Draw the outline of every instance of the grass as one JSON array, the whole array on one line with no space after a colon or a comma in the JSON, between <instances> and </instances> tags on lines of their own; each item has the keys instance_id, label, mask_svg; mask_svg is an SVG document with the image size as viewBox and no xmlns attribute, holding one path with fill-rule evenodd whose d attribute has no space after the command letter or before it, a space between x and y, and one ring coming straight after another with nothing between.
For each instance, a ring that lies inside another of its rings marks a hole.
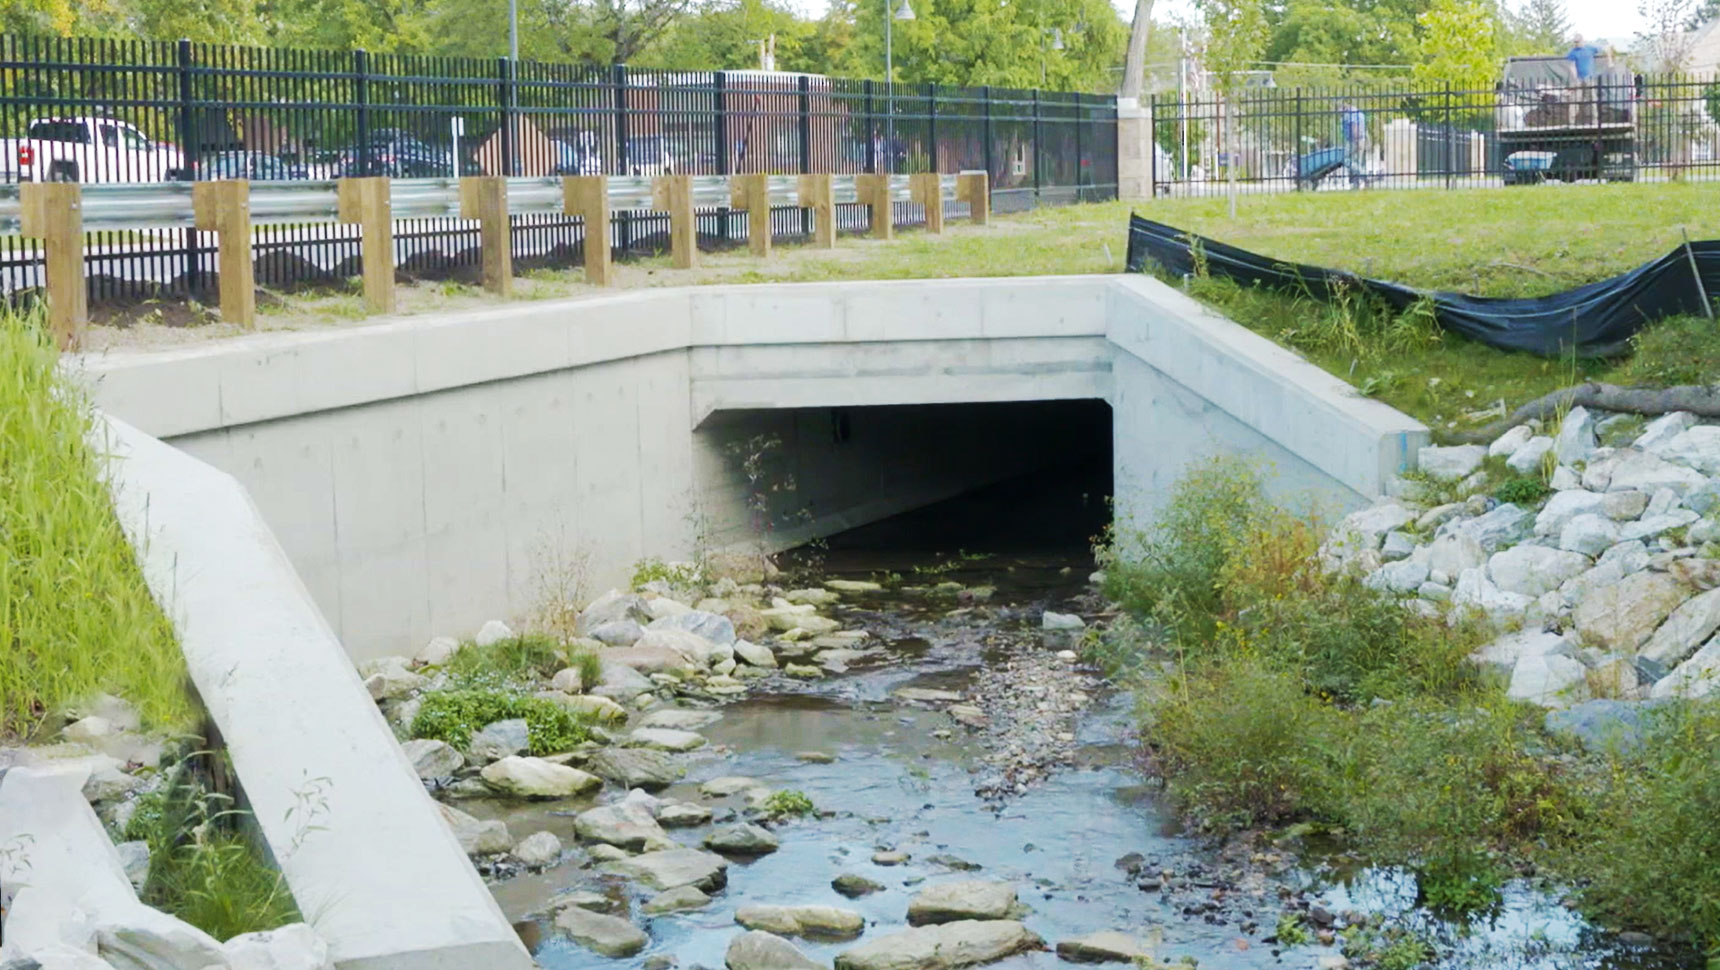
<instances>
[{"instance_id":1,"label":"grass","mask_svg":"<svg viewBox=\"0 0 1720 970\"><path fill-rule=\"evenodd\" d=\"M590 739L589 722L549 700L501 690L462 689L427 693L411 727L412 737L441 740L463 751L469 743L472 733L493 722L521 718L527 721L531 754L540 756L565 752Z\"/></svg>"},{"instance_id":2,"label":"grass","mask_svg":"<svg viewBox=\"0 0 1720 970\"><path fill-rule=\"evenodd\" d=\"M132 549L117 522L102 475L102 458L86 437L93 418L89 402L57 370L57 355L34 318L5 313L0 319L0 491L0 737L31 734L58 711L103 690L136 704L147 724L172 730L187 726L193 717L187 677L174 632L145 585Z\"/></svg>"}]
</instances>

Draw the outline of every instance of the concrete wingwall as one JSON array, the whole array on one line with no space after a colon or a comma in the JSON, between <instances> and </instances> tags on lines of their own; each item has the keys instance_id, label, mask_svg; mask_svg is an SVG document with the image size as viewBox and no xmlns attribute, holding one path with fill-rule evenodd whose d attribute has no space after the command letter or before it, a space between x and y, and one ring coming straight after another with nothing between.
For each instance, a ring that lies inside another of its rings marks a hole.
<instances>
[{"instance_id":1,"label":"concrete wingwall","mask_svg":"<svg viewBox=\"0 0 1720 970\"><path fill-rule=\"evenodd\" d=\"M1150 278L1111 276L713 287L636 292L570 301L508 304L491 310L320 332L257 335L183 349L86 357L79 363L101 408L238 479L248 489L317 604L354 658L413 652L431 635L468 635L490 617L520 618L547 595L543 584L579 582L591 593L624 581L640 557L688 558L698 549L781 548L1081 456L1059 431L1058 401L1111 403L1118 516L1144 523L1188 460L1224 450L1257 455L1277 465L1285 491L1312 491L1345 508L1378 494L1426 436L1422 427ZM759 511L760 476L796 487Z\"/></svg>"}]
</instances>

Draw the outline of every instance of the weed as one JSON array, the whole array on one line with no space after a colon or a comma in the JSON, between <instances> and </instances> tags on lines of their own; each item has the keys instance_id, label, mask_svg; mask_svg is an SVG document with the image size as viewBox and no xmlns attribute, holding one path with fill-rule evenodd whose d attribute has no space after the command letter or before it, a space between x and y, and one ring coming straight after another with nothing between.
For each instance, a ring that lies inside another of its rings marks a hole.
<instances>
[{"instance_id":1,"label":"weed","mask_svg":"<svg viewBox=\"0 0 1720 970\"><path fill-rule=\"evenodd\" d=\"M570 750L590 739L589 722L549 700L504 691L467 689L427 693L411 726L412 737L438 739L462 750L469 744L472 733L495 721L523 718L528 724L531 754L548 755Z\"/></svg>"},{"instance_id":2,"label":"weed","mask_svg":"<svg viewBox=\"0 0 1720 970\"><path fill-rule=\"evenodd\" d=\"M468 643L448 662L447 669L456 684L464 686L496 683L524 685L549 679L564 666L564 652L556 638L542 634L522 634L484 646Z\"/></svg>"},{"instance_id":3,"label":"weed","mask_svg":"<svg viewBox=\"0 0 1720 970\"><path fill-rule=\"evenodd\" d=\"M1396 926L1379 927L1355 927L1347 932L1342 951L1355 965L1381 970L1415 970L1433 962L1437 956L1436 948L1427 936L1408 927Z\"/></svg>"},{"instance_id":4,"label":"weed","mask_svg":"<svg viewBox=\"0 0 1720 970\"><path fill-rule=\"evenodd\" d=\"M1285 947L1294 947L1304 945L1312 941L1313 937L1297 913L1287 911L1282 914L1277 922L1274 934L1279 944Z\"/></svg>"},{"instance_id":5,"label":"weed","mask_svg":"<svg viewBox=\"0 0 1720 970\"><path fill-rule=\"evenodd\" d=\"M703 573L695 563L667 562L659 558L652 557L640 560L635 564L631 581L633 590L641 590L653 583L667 584L672 590L698 586L703 580Z\"/></svg>"},{"instance_id":6,"label":"weed","mask_svg":"<svg viewBox=\"0 0 1720 970\"><path fill-rule=\"evenodd\" d=\"M578 671L581 684L586 690L599 684L602 679L602 659L594 650L583 648L575 648L569 652L566 665Z\"/></svg>"},{"instance_id":7,"label":"weed","mask_svg":"<svg viewBox=\"0 0 1720 970\"><path fill-rule=\"evenodd\" d=\"M1498 501L1528 507L1536 506L1551 494L1551 489L1539 475L1533 476L1518 476L1505 480L1494 489L1493 494Z\"/></svg>"},{"instance_id":8,"label":"weed","mask_svg":"<svg viewBox=\"0 0 1720 970\"><path fill-rule=\"evenodd\" d=\"M815 810L814 804L808 796L797 790L783 790L772 793L763 803L762 809L766 815L777 818L790 817L801 817L813 814Z\"/></svg>"}]
</instances>

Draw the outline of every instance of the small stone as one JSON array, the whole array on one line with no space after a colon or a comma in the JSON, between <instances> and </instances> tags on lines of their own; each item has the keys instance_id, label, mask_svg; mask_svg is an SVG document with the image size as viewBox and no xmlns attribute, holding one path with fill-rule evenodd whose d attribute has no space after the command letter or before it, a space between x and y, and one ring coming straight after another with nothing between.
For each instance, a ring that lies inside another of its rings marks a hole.
<instances>
[{"instance_id":1,"label":"small stone","mask_svg":"<svg viewBox=\"0 0 1720 970\"><path fill-rule=\"evenodd\" d=\"M1554 440L1546 436L1537 436L1529 441L1509 457L1506 462L1508 468L1520 475L1535 475L1540 473L1547 456L1554 451Z\"/></svg>"},{"instance_id":2,"label":"small stone","mask_svg":"<svg viewBox=\"0 0 1720 970\"><path fill-rule=\"evenodd\" d=\"M492 855L508 852L515 844L505 823L499 820L480 820L445 803L437 802L436 807L453 833L462 850L469 855Z\"/></svg>"},{"instance_id":3,"label":"small stone","mask_svg":"<svg viewBox=\"0 0 1720 970\"><path fill-rule=\"evenodd\" d=\"M1619 491L1605 493L1603 503L1604 515L1615 521L1626 521L1638 518L1648 508L1649 496L1641 491Z\"/></svg>"},{"instance_id":4,"label":"small stone","mask_svg":"<svg viewBox=\"0 0 1720 970\"><path fill-rule=\"evenodd\" d=\"M449 777L465 765L465 759L456 749L442 741L434 739L413 739L402 743L401 747L419 777L426 780Z\"/></svg>"},{"instance_id":5,"label":"small stone","mask_svg":"<svg viewBox=\"0 0 1720 970\"><path fill-rule=\"evenodd\" d=\"M830 764L836 760L834 756L826 752L820 751L800 751L795 754L796 759L804 763L817 764Z\"/></svg>"},{"instance_id":6,"label":"small stone","mask_svg":"<svg viewBox=\"0 0 1720 970\"><path fill-rule=\"evenodd\" d=\"M631 732L626 741L627 747L641 747L674 752L687 752L704 746L707 742L703 736L693 732L668 728L656 728L642 727Z\"/></svg>"},{"instance_id":7,"label":"small stone","mask_svg":"<svg viewBox=\"0 0 1720 970\"><path fill-rule=\"evenodd\" d=\"M97 743L113 735L115 731L111 722L106 718L96 715L91 715L78 720L66 726L60 734L66 742L89 744Z\"/></svg>"},{"instance_id":8,"label":"small stone","mask_svg":"<svg viewBox=\"0 0 1720 970\"><path fill-rule=\"evenodd\" d=\"M1417 548L1416 540L1408 534L1400 531L1394 531L1387 534L1382 545L1381 556L1384 562L1394 562L1408 558Z\"/></svg>"},{"instance_id":9,"label":"small stone","mask_svg":"<svg viewBox=\"0 0 1720 970\"><path fill-rule=\"evenodd\" d=\"M784 906L772 905L750 905L740 907L735 914L735 922L749 929L766 931L784 936L798 936L828 939L845 939L857 936L864 930L864 920L859 913L834 907L811 905Z\"/></svg>"},{"instance_id":10,"label":"small stone","mask_svg":"<svg viewBox=\"0 0 1720 970\"><path fill-rule=\"evenodd\" d=\"M147 841L135 840L120 843L114 847L121 860L124 871L134 890L141 891L147 879L151 860L151 853Z\"/></svg>"},{"instance_id":11,"label":"small stone","mask_svg":"<svg viewBox=\"0 0 1720 970\"><path fill-rule=\"evenodd\" d=\"M1527 425L1516 425L1502 434L1487 447L1487 457L1507 457L1515 453L1532 438L1535 437L1533 429Z\"/></svg>"},{"instance_id":12,"label":"small stone","mask_svg":"<svg viewBox=\"0 0 1720 970\"><path fill-rule=\"evenodd\" d=\"M981 880L968 880L934 885L920 891L910 900L907 917L910 924L915 925L977 919L1004 919L1016 905L1016 889L1011 884Z\"/></svg>"},{"instance_id":13,"label":"small stone","mask_svg":"<svg viewBox=\"0 0 1720 970\"><path fill-rule=\"evenodd\" d=\"M700 785L700 793L708 797L722 798L765 787L762 783L755 779L741 776L723 776L709 780Z\"/></svg>"},{"instance_id":14,"label":"small stone","mask_svg":"<svg viewBox=\"0 0 1720 970\"><path fill-rule=\"evenodd\" d=\"M822 964L809 958L786 940L768 932L752 931L735 936L730 942L725 953L726 970L826 970Z\"/></svg>"},{"instance_id":15,"label":"small stone","mask_svg":"<svg viewBox=\"0 0 1720 970\"><path fill-rule=\"evenodd\" d=\"M1043 629L1050 631L1080 631L1086 629L1086 623L1081 617L1071 614L1066 614L1047 610L1043 612L1041 625Z\"/></svg>"},{"instance_id":16,"label":"small stone","mask_svg":"<svg viewBox=\"0 0 1720 970\"><path fill-rule=\"evenodd\" d=\"M643 904L642 910L649 914L659 914L701 909L711 902L710 896L694 886L687 885L661 892Z\"/></svg>"},{"instance_id":17,"label":"small stone","mask_svg":"<svg viewBox=\"0 0 1720 970\"><path fill-rule=\"evenodd\" d=\"M883 891L886 887L882 884L853 873L843 873L832 880L832 888L841 895L850 898L857 898L876 892Z\"/></svg>"},{"instance_id":18,"label":"small stone","mask_svg":"<svg viewBox=\"0 0 1720 970\"><path fill-rule=\"evenodd\" d=\"M819 679L825 676L825 672L821 667L809 665L789 663L783 667L784 673L791 677L799 679Z\"/></svg>"},{"instance_id":19,"label":"small stone","mask_svg":"<svg viewBox=\"0 0 1720 970\"><path fill-rule=\"evenodd\" d=\"M898 689L892 692L892 696L899 700L914 703L950 703L965 700L964 695L956 692L940 689L907 687Z\"/></svg>"},{"instance_id":20,"label":"small stone","mask_svg":"<svg viewBox=\"0 0 1720 970\"><path fill-rule=\"evenodd\" d=\"M603 864L600 871L632 879L650 888L661 891L684 885L693 885L710 894L725 886L728 863L721 855L690 848L679 848L654 851Z\"/></svg>"},{"instance_id":21,"label":"small stone","mask_svg":"<svg viewBox=\"0 0 1720 970\"><path fill-rule=\"evenodd\" d=\"M696 803L676 801L671 801L662 805L657 812L657 823L664 828L682 828L699 826L711 822L712 814L710 809Z\"/></svg>"},{"instance_id":22,"label":"small stone","mask_svg":"<svg viewBox=\"0 0 1720 970\"><path fill-rule=\"evenodd\" d=\"M505 640L513 639L516 635L512 629L505 623L499 620L490 620L483 624L474 638L474 643L479 647L488 647Z\"/></svg>"},{"instance_id":23,"label":"small stone","mask_svg":"<svg viewBox=\"0 0 1720 970\"><path fill-rule=\"evenodd\" d=\"M476 763L482 764L525 753L530 747L529 727L525 719L518 718L492 722L472 734L467 749L467 755Z\"/></svg>"},{"instance_id":24,"label":"small stone","mask_svg":"<svg viewBox=\"0 0 1720 970\"><path fill-rule=\"evenodd\" d=\"M1587 670L1581 662L1561 655L1551 654L1522 658L1513 670L1507 694L1510 698L1552 708L1563 707L1589 699Z\"/></svg>"},{"instance_id":25,"label":"small stone","mask_svg":"<svg viewBox=\"0 0 1720 970\"><path fill-rule=\"evenodd\" d=\"M537 868L549 866L559 860L562 850L562 843L552 832L540 831L523 839L513 847L511 854L515 860L528 867Z\"/></svg>"},{"instance_id":26,"label":"small stone","mask_svg":"<svg viewBox=\"0 0 1720 970\"><path fill-rule=\"evenodd\" d=\"M679 780L685 774L685 766L675 755L654 749L634 748L621 749L607 748L594 753L585 765L587 769L602 778L619 783L628 788L641 788L652 792L668 786Z\"/></svg>"},{"instance_id":27,"label":"small stone","mask_svg":"<svg viewBox=\"0 0 1720 970\"><path fill-rule=\"evenodd\" d=\"M1620 528L1613 521L1596 514L1580 514L1565 523L1559 535L1559 549L1590 556L1594 556L1620 541Z\"/></svg>"},{"instance_id":28,"label":"small stone","mask_svg":"<svg viewBox=\"0 0 1720 970\"><path fill-rule=\"evenodd\" d=\"M837 592L856 593L881 592L883 588L881 584L870 581L862 581L836 579L824 581L824 586Z\"/></svg>"},{"instance_id":29,"label":"small stone","mask_svg":"<svg viewBox=\"0 0 1720 970\"><path fill-rule=\"evenodd\" d=\"M603 785L601 779L585 771L534 757L509 756L487 766L479 773L485 783L502 794L523 798L563 798L595 791Z\"/></svg>"},{"instance_id":30,"label":"small stone","mask_svg":"<svg viewBox=\"0 0 1720 970\"><path fill-rule=\"evenodd\" d=\"M1055 952L1061 959L1071 962L1087 963L1100 962L1147 963L1153 959L1151 947L1137 938L1119 931L1101 931L1077 938L1061 941L1056 945Z\"/></svg>"},{"instance_id":31,"label":"small stone","mask_svg":"<svg viewBox=\"0 0 1720 970\"><path fill-rule=\"evenodd\" d=\"M1430 477L1440 481L1456 481L1466 477L1478 469L1487 455L1487 448L1477 445L1445 446L1425 446L1419 450L1417 463L1419 470Z\"/></svg>"},{"instance_id":32,"label":"small stone","mask_svg":"<svg viewBox=\"0 0 1720 970\"><path fill-rule=\"evenodd\" d=\"M881 850L874 853L871 860L874 864L882 866L892 866L904 864L911 858L907 852L896 850Z\"/></svg>"},{"instance_id":33,"label":"small stone","mask_svg":"<svg viewBox=\"0 0 1720 970\"><path fill-rule=\"evenodd\" d=\"M622 801L590 809L575 816L574 827L579 837L590 842L598 842L638 851L650 844L667 841L667 834L653 815L649 805L639 800L627 799Z\"/></svg>"},{"instance_id":34,"label":"small stone","mask_svg":"<svg viewBox=\"0 0 1720 970\"><path fill-rule=\"evenodd\" d=\"M1560 464L1572 465L1587 461L1598 446L1594 417L1586 408L1579 406L1571 409L1564 417L1555 436L1554 451Z\"/></svg>"},{"instance_id":35,"label":"small stone","mask_svg":"<svg viewBox=\"0 0 1720 970\"><path fill-rule=\"evenodd\" d=\"M552 677L550 686L554 689L569 694L580 694L584 688L582 676L578 669L569 667L559 671Z\"/></svg>"},{"instance_id":36,"label":"small stone","mask_svg":"<svg viewBox=\"0 0 1720 970\"><path fill-rule=\"evenodd\" d=\"M705 837L703 844L709 849L734 855L762 855L776 851L780 845L779 840L770 832L757 825L743 823L715 830Z\"/></svg>"},{"instance_id":37,"label":"small stone","mask_svg":"<svg viewBox=\"0 0 1720 970\"><path fill-rule=\"evenodd\" d=\"M577 943L601 955L616 958L635 955L648 945L650 938L641 930L623 918L593 912L574 905L560 911L556 916L555 925Z\"/></svg>"},{"instance_id":38,"label":"small stone","mask_svg":"<svg viewBox=\"0 0 1720 970\"><path fill-rule=\"evenodd\" d=\"M461 648L460 641L450 637L434 637L423 647L413 659L417 664L428 666L442 666L451 661Z\"/></svg>"},{"instance_id":39,"label":"small stone","mask_svg":"<svg viewBox=\"0 0 1720 970\"><path fill-rule=\"evenodd\" d=\"M369 661L359 666L359 673L371 698L378 701L399 699L429 684L428 678L411 670L405 658L391 656Z\"/></svg>"}]
</instances>

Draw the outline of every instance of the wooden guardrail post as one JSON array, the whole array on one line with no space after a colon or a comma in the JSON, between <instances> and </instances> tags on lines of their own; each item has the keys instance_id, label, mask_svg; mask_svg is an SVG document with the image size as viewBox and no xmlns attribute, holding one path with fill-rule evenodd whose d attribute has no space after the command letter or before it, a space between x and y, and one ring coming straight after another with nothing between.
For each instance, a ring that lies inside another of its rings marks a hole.
<instances>
[{"instance_id":1,"label":"wooden guardrail post","mask_svg":"<svg viewBox=\"0 0 1720 970\"><path fill-rule=\"evenodd\" d=\"M747 211L749 251L755 257L767 257L771 249L771 210L769 186L769 175L765 173L757 173L731 176L731 206Z\"/></svg>"},{"instance_id":2,"label":"wooden guardrail post","mask_svg":"<svg viewBox=\"0 0 1720 970\"><path fill-rule=\"evenodd\" d=\"M688 175L668 175L656 177L652 186L653 208L670 214L672 266L677 269L691 269L697 266L696 227L692 195L692 178Z\"/></svg>"},{"instance_id":3,"label":"wooden guardrail post","mask_svg":"<svg viewBox=\"0 0 1720 970\"><path fill-rule=\"evenodd\" d=\"M88 320L87 290L84 278L84 235L82 225L81 189L78 183L47 182L20 184L20 229L23 236L40 239L43 249L49 325L60 349L73 350L80 345Z\"/></svg>"},{"instance_id":4,"label":"wooden guardrail post","mask_svg":"<svg viewBox=\"0 0 1720 970\"><path fill-rule=\"evenodd\" d=\"M891 177L889 173L877 173L856 175L857 194L861 203L871 207L872 236L877 239L890 240L894 238L893 207L891 196Z\"/></svg>"},{"instance_id":5,"label":"wooden guardrail post","mask_svg":"<svg viewBox=\"0 0 1720 970\"><path fill-rule=\"evenodd\" d=\"M507 200L507 184L504 176L469 176L459 179L461 219L476 219L480 224L480 246L483 287L489 292L506 297L512 294L511 232Z\"/></svg>"},{"instance_id":6,"label":"wooden guardrail post","mask_svg":"<svg viewBox=\"0 0 1720 970\"><path fill-rule=\"evenodd\" d=\"M987 172L963 172L957 176L956 199L969 203L972 220L975 225L988 225L990 211L989 176Z\"/></svg>"},{"instance_id":7,"label":"wooden guardrail post","mask_svg":"<svg viewBox=\"0 0 1720 970\"><path fill-rule=\"evenodd\" d=\"M929 233L940 234L944 229L944 211L941 178L937 172L914 173L910 178L910 187L911 199L924 207L926 228Z\"/></svg>"},{"instance_id":8,"label":"wooden guardrail post","mask_svg":"<svg viewBox=\"0 0 1720 970\"><path fill-rule=\"evenodd\" d=\"M827 173L799 175L798 184L798 203L800 207L812 209L814 217L814 243L817 248L834 248L836 236L834 192L833 176Z\"/></svg>"},{"instance_id":9,"label":"wooden guardrail post","mask_svg":"<svg viewBox=\"0 0 1720 970\"><path fill-rule=\"evenodd\" d=\"M219 180L194 183L192 187L194 222L196 230L216 233L218 246L217 275L221 316L223 320L249 329L255 326L256 309L249 185L247 180Z\"/></svg>"},{"instance_id":10,"label":"wooden guardrail post","mask_svg":"<svg viewBox=\"0 0 1720 970\"><path fill-rule=\"evenodd\" d=\"M584 226L584 262L586 282L592 285L607 286L613 283L613 267L611 247L611 217L608 196L607 176L567 176L563 178L564 214L582 218Z\"/></svg>"},{"instance_id":11,"label":"wooden guardrail post","mask_svg":"<svg viewBox=\"0 0 1720 970\"><path fill-rule=\"evenodd\" d=\"M361 252L363 285L367 308L374 313L392 313L395 309L394 252L389 178L380 176L341 178L338 183L338 217L342 223L357 224L361 227Z\"/></svg>"}]
</instances>

